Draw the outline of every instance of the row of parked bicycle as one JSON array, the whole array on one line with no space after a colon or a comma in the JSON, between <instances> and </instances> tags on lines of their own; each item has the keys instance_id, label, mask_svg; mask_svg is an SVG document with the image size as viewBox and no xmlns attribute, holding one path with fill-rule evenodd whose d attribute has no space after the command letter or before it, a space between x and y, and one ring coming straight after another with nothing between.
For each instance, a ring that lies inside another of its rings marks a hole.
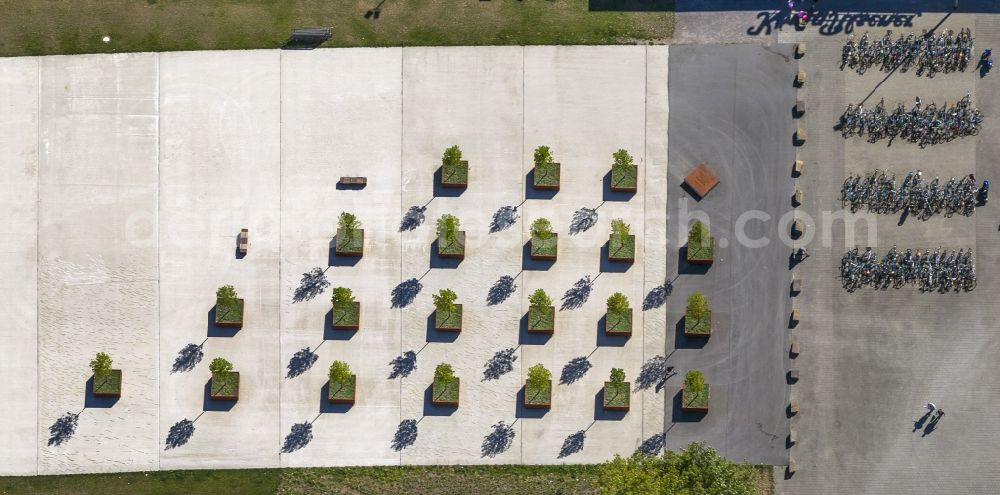
<instances>
[{"instance_id":1,"label":"row of parked bicycle","mask_svg":"<svg viewBox=\"0 0 1000 495\"><path fill-rule=\"evenodd\" d=\"M944 213L947 217L956 214L971 216L977 206L985 205L988 200L989 180L984 180L981 187L977 187L977 183L973 174L957 179L953 177L944 183L938 176L929 181L924 181L920 170L908 172L902 182L897 181L896 175L877 170L865 176L858 174L849 176L843 183L841 197L843 206L850 206L852 213L864 208L873 213L897 213L905 211L925 220L937 214Z\"/></svg>"},{"instance_id":2,"label":"row of parked bicycle","mask_svg":"<svg viewBox=\"0 0 1000 495\"><path fill-rule=\"evenodd\" d=\"M933 102L923 107L921 99L917 96L914 106L907 110L901 102L892 113L886 112L884 98L873 109L867 109L862 105L849 105L840 119L839 127L844 137L856 136L867 136L870 143L886 138L893 139L897 137L925 146L979 133L983 118L982 112L972 105L971 93L968 94L949 108L947 101L939 108Z\"/></svg>"},{"instance_id":3,"label":"row of parked bicycle","mask_svg":"<svg viewBox=\"0 0 1000 495\"><path fill-rule=\"evenodd\" d=\"M903 253L893 246L885 256L879 259L876 252L869 247L863 254L856 248L846 253L841 261L841 275L844 288L850 292L866 286L879 289L893 288L898 289L906 285L915 285L925 292L972 291L976 285L975 265L972 250L960 249L957 253L953 250L936 249L932 252L908 249Z\"/></svg>"},{"instance_id":4,"label":"row of parked bicycle","mask_svg":"<svg viewBox=\"0 0 1000 495\"><path fill-rule=\"evenodd\" d=\"M887 72L899 70L904 72L916 67L916 74L931 77L940 72L964 71L972 59L974 47L974 39L969 29L963 28L956 34L950 29L935 36L925 30L918 36L911 32L905 38L902 33L894 40L891 29L881 39L875 39L866 32L857 43L852 33L843 48L841 70L846 66L862 74L870 68L875 67Z\"/></svg>"}]
</instances>

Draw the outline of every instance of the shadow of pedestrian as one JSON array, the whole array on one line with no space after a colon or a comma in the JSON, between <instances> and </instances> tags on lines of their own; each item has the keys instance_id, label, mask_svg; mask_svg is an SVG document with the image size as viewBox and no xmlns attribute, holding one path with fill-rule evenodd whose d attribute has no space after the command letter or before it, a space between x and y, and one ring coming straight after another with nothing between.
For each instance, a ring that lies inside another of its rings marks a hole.
<instances>
[{"instance_id":1,"label":"shadow of pedestrian","mask_svg":"<svg viewBox=\"0 0 1000 495\"><path fill-rule=\"evenodd\" d=\"M929 419L933 412L932 411L928 411L920 418L915 422L912 431L915 432L923 427L926 421Z\"/></svg>"}]
</instances>

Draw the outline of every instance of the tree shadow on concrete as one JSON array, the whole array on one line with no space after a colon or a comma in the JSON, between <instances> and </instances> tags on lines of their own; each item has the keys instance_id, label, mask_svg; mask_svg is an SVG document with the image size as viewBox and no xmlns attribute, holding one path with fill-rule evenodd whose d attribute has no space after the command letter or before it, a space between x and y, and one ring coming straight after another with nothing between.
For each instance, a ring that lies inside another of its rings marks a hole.
<instances>
[{"instance_id":1,"label":"tree shadow on concrete","mask_svg":"<svg viewBox=\"0 0 1000 495\"><path fill-rule=\"evenodd\" d=\"M399 232L410 231L414 230L424 223L425 219L426 206L411 206L405 214L404 214L399 227Z\"/></svg>"},{"instance_id":2,"label":"tree shadow on concrete","mask_svg":"<svg viewBox=\"0 0 1000 495\"><path fill-rule=\"evenodd\" d=\"M508 299L517 289L514 278L508 275L504 275L497 280L489 290L487 297L487 302L488 306L498 305Z\"/></svg>"},{"instance_id":3,"label":"tree shadow on concrete","mask_svg":"<svg viewBox=\"0 0 1000 495\"><path fill-rule=\"evenodd\" d=\"M570 225L569 231L570 235L575 235L579 233L584 232L596 225L598 218L597 210L584 207L574 212Z\"/></svg>"},{"instance_id":4,"label":"tree shadow on concrete","mask_svg":"<svg viewBox=\"0 0 1000 495\"><path fill-rule=\"evenodd\" d=\"M566 437L557 457L560 459L567 457L580 451L583 449L585 440L586 430L580 430Z\"/></svg>"},{"instance_id":5,"label":"tree shadow on concrete","mask_svg":"<svg viewBox=\"0 0 1000 495\"><path fill-rule=\"evenodd\" d=\"M413 302L423 287L421 283L415 278L411 278L400 283L392 290L391 294L392 308L402 308L407 306Z\"/></svg>"},{"instance_id":6,"label":"tree shadow on concrete","mask_svg":"<svg viewBox=\"0 0 1000 495\"><path fill-rule=\"evenodd\" d=\"M68 412L59 418L49 427L50 435L48 442L48 446L59 446L69 441L75 433L78 424L79 414Z\"/></svg>"},{"instance_id":7,"label":"tree shadow on concrete","mask_svg":"<svg viewBox=\"0 0 1000 495\"><path fill-rule=\"evenodd\" d=\"M291 358L287 366L287 371L286 378L294 378L309 370L314 363L318 360L318 356L309 346L296 352Z\"/></svg>"},{"instance_id":8,"label":"tree shadow on concrete","mask_svg":"<svg viewBox=\"0 0 1000 495\"><path fill-rule=\"evenodd\" d=\"M559 311L578 309L588 300L593 287L593 282L589 275L578 280L571 288L566 291L562 297L562 304Z\"/></svg>"},{"instance_id":9,"label":"tree shadow on concrete","mask_svg":"<svg viewBox=\"0 0 1000 495\"><path fill-rule=\"evenodd\" d=\"M661 432L653 435L642 442L642 444L637 448L637 452L651 456L656 456L663 450L665 442L665 433Z\"/></svg>"},{"instance_id":10,"label":"tree shadow on concrete","mask_svg":"<svg viewBox=\"0 0 1000 495\"><path fill-rule=\"evenodd\" d=\"M508 229L516 223L519 217L517 206L501 206L494 214L490 226L490 234Z\"/></svg>"},{"instance_id":11,"label":"tree shadow on concrete","mask_svg":"<svg viewBox=\"0 0 1000 495\"><path fill-rule=\"evenodd\" d=\"M504 421L500 421L492 426L493 430L485 436L481 446L481 457L487 457L492 458L508 450L511 446L516 434L513 425L507 425Z\"/></svg>"},{"instance_id":12,"label":"tree shadow on concrete","mask_svg":"<svg viewBox=\"0 0 1000 495\"><path fill-rule=\"evenodd\" d=\"M392 370L389 376L389 379L393 379L401 377L407 377L417 368L416 364L417 354L411 350L393 359L390 363Z\"/></svg>"},{"instance_id":13,"label":"tree shadow on concrete","mask_svg":"<svg viewBox=\"0 0 1000 495\"><path fill-rule=\"evenodd\" d=\"M323 292L331 285L321 267L315 267L311 270L303 274L300 285L295 291L293 297L293 303L296 303L310 300Z\"/></svg>"},{"instance_id":14,"label":"tree shadow on concrete","mask_svg":"<svg viewBox=\"0 0 1000 495\"><path fill-rule=\"evenodd\" d=\"M666 298L670 296L673 289L672 282L668 281L665 283L655 287L645 296L642 307L643 311L660 308L665 304Z\"/></svg>"},{"instance_id":15,"label":"tree shadow on concrete","mask_svg":"<svg viewBox=\"0 0 1000 495\"><path fill-rule=\"evenodd\" d=\"M413 419L406 419L401 421L395 433L391 442L391 448L395 451L400 451L414 444L417 438L418 432L417 425L417 421Z\"/></svg>"},{"instance_id":16,"label":"tree shadow on concrete","mask_svg":"<svg viewBox=\"0 0 1000 495\"><path fill-rule=\"evenodd\" d=\"M582 378L592 367L592 365L586 356L580 356L570 360L562 369L560 377L560 384L570 384L575 382Z\"/></svg>"},{"instance_id":17,"label":"tree shadow on concrete","mask_svg":"<svg viewBox=\"0 0 1000 495\"><path fill-rule=\"evenodd\" d=\"M281 449L281 453L290 453L301 449L308 445L313 438L312 427L311 423L307 422L293 424L290 433L285 437L283 445Z\"/></svg>"},{"instance_id":18,"label":"tree shadow on concrete","mask_svg":"<svg viewBox=\"0 0 1000 495\"><path fill-rule=\"evenodd\" d=\"M514 348L507 348L497 352L488 360L484 366L484 376L483 381L492 380L496 380L513 370L513 364L517 359Z\"/></svg>"},{"instance_id":19,"label":"tree shadow on concrete","mask_svg":"<svg viewBox=\"0 0 1000 495\"><path fill-rule=\"evenodd\" d=\"M643 390L655 387L656 392L660 391L673 370L673 366L668 366L666 357L658 355L646 361L642 366L636 381L636 386L638 390Z\"/></svg>"},{"instance_id":20,"label":"tree shadow on concrete","mask_svg":"<svg viewBox=\"0 0 1000 495\"><path fill-rule=\"evenodd\" d=\"M185 445L193 435L195 431L194 421L185 418L170 427L166 440L166 445L164 450L168 450Z\"/></svg>"},{"instance_id":21,"label":"tree shadow on concrete","mask_svg":"<svg viewBox=\"0 0 1000 495\"><path fill-rule=\"evenodd\" d=\"M193 370L196 366L204 358L203 344L199 344L189 343L180 351L175 359L171 370L171 374L182 372L187 372Z\"/></svg>"}]
</instances>

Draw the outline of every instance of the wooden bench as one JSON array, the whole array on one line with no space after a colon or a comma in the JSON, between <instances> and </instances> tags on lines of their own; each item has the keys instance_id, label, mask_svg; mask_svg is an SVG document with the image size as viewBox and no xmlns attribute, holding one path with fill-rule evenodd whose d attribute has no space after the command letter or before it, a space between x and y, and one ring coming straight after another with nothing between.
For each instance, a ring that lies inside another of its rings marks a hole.
<instances>
[{"instance_id":1,"label":"wooden bench","mask_svg":"<svg viewBox=\"0 0 1000 495\"><path fill-rule=\"evenodd\" d=\"M805 231L805 223L801 220L794 220L792 227L792 234L796 236L802 235Z\"/></svg>"},{"instance_id":2,"label":"wooden bench","mask_svg":"<svg viewBox=\"0 0 1000 495\"><path fill-rule=\"evenodd\" d=\"M797 382L799 379L799 371L797 367L791 367L788 373L788 377L791 382Z\"/></svg>"},{"instance_id":3,"label":"wooden bench","mask_svg":"<svg viewBox=\"0 0 1000 495\"><path fill-rule=\"evenodd\" d=\"M788 443L791 445L795 445L797 442L797 429L793 427L789 429Z\"/></svg>"},{"instance_id":4,"label":"wooden bench","mask_svg":"<svg viewBox=\"0 0 1000 495\"><path fill-rule=\"evenodd\" d=\"M795 107L794 109L796 117L800 117L804 115L806 110L805 109L805 104L804 100L800 100L802 99L796 101Z\"/></svg>"},{"instance_id":5,"label":"wooden bench","mask_svg":"<svg viewBox=\"0 0 1000 495\"><path fill-rule=\"evenodd\" d=\"M342 176L339 181L339 185L352 186L366 186L367 182L367 178L362 176Z\"/></svg>"},{"instance_id":6,"label":"wooden bench","mask_svg":"<svg viewBox=\"0 0 1000 495\"><path fill-rule=\"evenodd\" d=\"M800 58L804 56L806 52L806 44L804 43L799 43L796 45L795 54L796 58Z\"/></svg>"},{"instance_id":7,"label":"wooden bench","mask_svg":"<svg viewBox=\"0 0 1000 495\"><path fill-rule=\"evenodd\" d=\"M797 468L797 464L795 460L790 456L789 457L788 464L787 468L788 474L793 474L795 473Z\"/></svg>"},{"instance_id":8,"label":"wooden bench","mask_svg":"<svg viewBox=\"0 0 1000 495\"><path fill-rule=\"evenodd\" d=\"M800 313L798 309L793 309L791 313L791 322L796 323L800 321Z\"/></svg>"},{"instance_id":9,"label":"wooden bench","mask_svg":"<svg viewBox=\"0 0 1000 495\"><path fill-rule=\"evenodd\" d=\"M698 165L685 177L684 182L698 197L698 199L704 198L708 193L718 185L719 179L706 164L703 163Z\"/></svg>"},{"instance_id":10,"label":"wooden bench","mask_svg":"<svg viewBox=\"0 0 1000 495\"><path fill-rule=\"evenodd\" d=\"M797 357L800 353L800 344L797 336L792 335L791 339L790 352L791 357L793 358Z\"/></svg>"},{"instance_id":11,"label":"wooden bench","mask_svg":"<svg viewBox=\"0 0 1000 495\"><path fill-rule=\"evenodd\" d=\"M793 171L796 176L800 176L803 172L804 166L804 162L801 160L796 159L794 163L793 170Z\"/></svg>"},{"instance_id":12,"label":"wooden bench","mask_svg":"<svg viewBox=\"0 0 1000 495\"><path fill-rule=\"evenodd\" d=\"M793 279L791 283L791 291L796 294L801 293L802 283L801 279Z\"/></svg>"},{"instance_id":13,"label":"wooden bench","mask_svg":"<svg viewBox=\"0 0 1000 495\"><path fill-rule=\"evenodd\" d=\"M796 86L801 87L805 84L806 80L806 73L803 71L798 71L797 75L796 73L795 84Z\"/></svg>"},{"instance_id":14,"label":"wooden bench","mask_svg":"<svg viewBox=\"0 0 1000 495\"><path fill-rule=\"evenodd\" d=\"M796 190L794 194L793 199L796 207L802 204L804 195L802 191L800 190Z\"/></svg>"},{"instance_id":15,"label":"wooden bench","mask_svg":"<svg viewBox=\"0 0 1000 495\"><path fill-rule=\"evenodd\" d=\"M788 406L789 410L793 415L798 413L799 411L799 404L797 400L797 399L792 398L794 399L791 399Z\"/></svg>"},{"instance_id":16,"label":"wooden bench","mask_svg":"<svg viewBox=\"0 0 1000 495\"><path fill-rule=\"evenodd\" d=\"M238 240L238 246L239 252L241 256L245 256L247 253L249 244L248 237L248 229L242 229L239 235Z\"/></svg>"},{"instance_id":17,"label":"wooden bench","mask_svg":"<svg viewBox=\"0 0 1000 495\"><path fill-rule=\"evenodd\" d=\"M806 130L800 127L796 129L794 137L796 141L800 144L805 142L807 137Z\"/></svg>"}]
</instances>

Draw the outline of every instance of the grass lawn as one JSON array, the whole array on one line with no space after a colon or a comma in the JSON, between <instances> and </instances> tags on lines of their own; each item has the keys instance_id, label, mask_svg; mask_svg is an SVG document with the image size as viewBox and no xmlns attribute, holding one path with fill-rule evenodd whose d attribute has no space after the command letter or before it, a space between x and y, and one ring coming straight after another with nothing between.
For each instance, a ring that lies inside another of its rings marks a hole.
<instances>
[{"instance_id":1,"label":"grass lawn","mask_svg":"<svg viewBox=\"0 0 1000 495\"><path fill-rule=\"evenodd\" d=\"M635 164L627 167L612 167L611 178L611 185L615 187L626 187L633 188L637 187L637 178L638 168Z\"/></svg>"},{"instance_id":2,"label":"grass lawn","mask_svg":"<svg viewBox=\"0 0 1000 495\"><path fill-rule=\"evenodd\" d=\"M609 242L609 256L617 258L634 258L635 248L635 235L629 235L624 241L616 236L611 236Z\"/></svg>"},{"instance_id":3,"label":"grass lawn","mask_svg":"<svg viewBox=\"0 0 1000 495\"><path fill-rule=\"evenodd\" d=\"M624 382L617 384L610 382L605 382L604 391L604 406L620 407L629 406L630 402L630 385L628 382Z\"/></svg>"},{"instance_id":4,"label":"grass lawn","mask_svg":"<svg viewBox=\"0 0 1000 495\"><path fill-rule=\"evenodd\" d=\"M239 375L237 372L230 372L220 376L213 376L211 382L211 396L233 396L238 393Z\"/></svg>"},{"instance_id":5,"label":"grass lawn","mask_svg":"<svg viewBox=\"0 0 1000 495\"><path fill-rule=\"evenodd\" d=\"M690 260L713 260L714 242L710 237L708 242L691 242L691 239L687 244L687 258Z\"/></svg>"},{"instance_id":6,"label":"grass lawn","mask_svg":"<svg viewBox=\"0 0 1000 495\"><path fill-rule=\"evenodd\" d=\"M441 177L443 182L454 184L468 184L468 161L462 160L458 165L443 165Z\"/></svg>"},{"instance_id":7,"label":"grass lawn","mask_svg":"<svg viewBox=\"0 0 1000 495\"><path fill-rule=\"evenodd\" d=\"M549 238L544 240L538 237L533 235L531 239L531 255L538 256L553 257L557 256L558 247L558 234L552 234Z\"/></svg>"},{"instance_id":8,"label":"grass lawn","mask_svg":"<svg viewBox=\"0 0 1000 495\"><path fill-rule=\"evenodd\" d=\"M0 0L0 56L221 49L277 48L285 43L294 27L332 26L334 36L324 47L466 45L611 44L642 42L668 42L674 31L674 12L589 12L590 0L528 1L387 0L383 2L367 0L79 0ZM378 19L365 14L376 5L382 5ZM109 35L112 41L104 45L100 37Z\"/></svg>"},{"instance_id":9,"label":"grass lawn","mask_svg":"<svg viewBox=\"0 0 1000 495\"><path fill-rule=\"evenodd\" d=\"M456 237L454 241L449 241L442 236L438 238L438 255L464 255L465 247L465 234L463 230L456 233Z\"/></svg>"},{"instance_id":10,"label":"grass lawn","mask_svg":"<svg viewBox=\"0 0 1000 495\"><path fill-rule=\"evenodd\" d=\"M220 322L242 322L243 318L244 302L238 299L236 304L223 304L217 300L216 309L216 320Z\"/></svg>"},{"instance_id":11,"label":"grass lawn","mask_svg":"<svg viewBox=\"0 0 1000 495\"><path fill-rule=\"evenodd\" d=\"M353 237L349 240L345 234L338 229L336 236L336 249L338 253L359 253L363 252L364 236L364 229L355 229Z\"/></svg>"},{"instance_id":12,"label":"grass lawn","mask_svg":"<svg viewBox=\"0 0 1000 495\"><path fill-rule=\"evenodd\" d=\"M526 382L525 395L525 402L529 404L551 404L551 380L548 380L543 386L537 387L532 386L531 382Z\"/></svg>"},{"instance_id":13,"label":"grass lawn","mask_svg":"<svg viewBox=\"0 0 1000 495\"><path fill-rule=\"evenodd\" d=\"M700 318L693 316L689 313L685 315L685 331L689 333L707 334L711 333L711 312L706 317Z\"/></svg>"},{"instance_id":14,"label":"grass lawn","mask_svg":"<svg viewBox=\"0 0 1000 495\"><path fill-rule=\"evenodd\" d=\"M607 314L607 319L606 323L608 332L613 333L631 333L632 329L632 310L627 310L622 312L617 312L609 311Z\"/></svg>"},{"instance_id":15,"label":"grass lawn","mask_svg":"<svg viewBox=\"0 0 1000 495\"><path fill-rule=\"evenodd\" d=\"M432 392L434 400L448 402L458 402L459 398L460 381L457 377L450 381L443 381L435 380L433 384L433 388Z\"/></svg>"},{"instance_id":16,"label":"grass lawn","mask_svg":"<svg viewBox=\"0 0 1000 495\"><path fill-rule=\"evenodd\" d=\"M554 320L555 310L554 306L541 307L529 306L528 321L528 329L538 331L549 331L554 330Z\"/></svg>"},{"instance_id":17,"label":"grass lawn","mask_svg":"<svg viewBox=\"0 0 1000 495\"><path fill-rule=\"evenodd\" d=\"M460 329L462 325L462 304L456 304L454 311L447 311L435 310L435 327L441 329Z\"/></svg>"},{"instance_id":18,"label":"grass lawn","mask_svg":"<svg viewBox=\"0 0 1000 495\"><path fill-rule=\"evenodd\" d=\"M356 383L356 376L352 374L350 380L339 382L330 381L329 386L328 398L337 399L350 399L354 398Z\"/></svg>"},{"instance_id":19,"label":"grass lawn","mask_svg":"<svg viewBox=\"0 0 1000 495\"><path fill-rule=\"evenodd\" d=\"M550 165L540 167L536 166L533 180L535 185L542 186L560 186L560 181L561 165L558 163L554 163Z\"/></svg>"},{"instance_id":20,"label":"grass lawn","mask_svg":"<svg viewBox=\"0 0 1000 495\"><path fill-rule=\"evenodd\" d=\"M692 393L686 385L685 386L683 394L683 405L687 407L708 407L710 396L710 386L706 383L704 392L698 394Z\"/></svg>"},{"instance_id":21,"label":"grass lawn","mask_svg":"<svg viewBox=\"0 0 1000 495\"><path fill-rule=\"evenodd\" d=\"M122 370L112 370L111 373L106 376L99 378L95 376L93 384L93 393L121 393L122 374Z\"/></svg>"},{"instance_id":22,"label":"grass lawn","mask_svg":"<svg viewBox=\"0 0 1000 495\"><path fill-rule=\"evenodd\" d=\"M333 324L336 326L355 326L359 324L360 314L360 302L356 301L341 307L333 307Z\"/></svg>"}]
</instances>

